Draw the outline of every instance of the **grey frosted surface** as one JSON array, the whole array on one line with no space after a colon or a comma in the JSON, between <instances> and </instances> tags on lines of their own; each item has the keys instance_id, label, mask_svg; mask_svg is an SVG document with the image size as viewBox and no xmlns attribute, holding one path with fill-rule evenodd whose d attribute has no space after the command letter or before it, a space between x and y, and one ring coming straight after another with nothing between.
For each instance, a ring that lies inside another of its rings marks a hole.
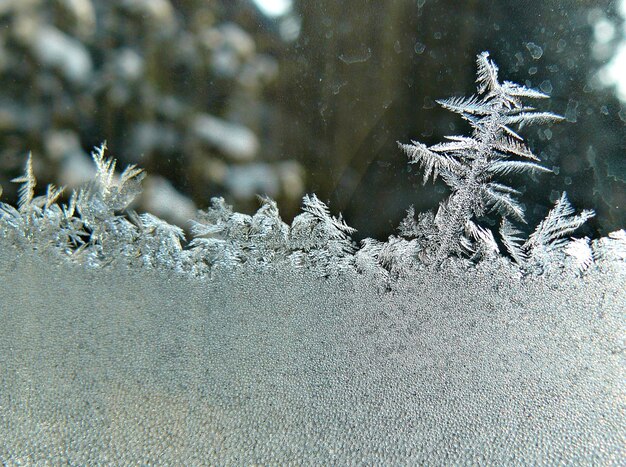
<instances>
[{"instance_id":1,"label":"grey frosted surface","mask_svg":"<svg viewBox=\"0 0 626 467\"><path fill-rule=\"evenodd\" d=\"M211 280L196 280L114 265L95 270L17 252L11 247L2 247L0 255L0 460L6 463L48 463L266 464L516 464L622 464L626 431L624 343L625 277L623 268L611 272L596 270L582 278L562 276L520 278L514 269L486 265L470 270L449 270L447 275L425 271L397 281L392 291L379 293L368 277L352 274L335 279L320 279L292 271L256 273L224 273Z\"/></svg>"}]
</instances>

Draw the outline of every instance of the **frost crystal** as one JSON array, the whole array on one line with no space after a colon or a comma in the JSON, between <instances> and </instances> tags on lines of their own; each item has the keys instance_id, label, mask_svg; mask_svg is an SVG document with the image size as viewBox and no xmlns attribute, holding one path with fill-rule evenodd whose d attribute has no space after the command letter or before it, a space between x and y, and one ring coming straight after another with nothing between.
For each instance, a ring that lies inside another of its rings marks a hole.
<instances>
[{"instance_id":1,"label":"frost crystal","mask_svg":"<svg viewBox=\"0 0 626 467\"><path fill-rule=\"evenodd\" d=\"M521 102L525 98L541 99L549 97L538 91L507 81L499 83L497 66L490 60L487 51L477 57L477 94L466 98L457 97L438 101L444 108L460 114L473 128L472 136L447 136L448 141L428 147L416 141L409 144L399 144L408 157L410 163L419 164L424 171L424 184L432 176L433 180L439 177L451 188L451 196L442 202L432 222L425 231L417 227L412 210L399 228L403 235L421 237L419 256L427 263L439 265L452 255L469 257L473 262L499 256L498 242L491 230L477 224L477 220L493 210L502 216L500 239L510 257L525 270L540 272L561 261L562 251L568 242L563 237L573 232L595 214L589 209L576 216L564 193L555 206L525 242L522 232L510 220L525 223L524 208L517 200L518 190L494 180L498 176L522 173L550 172L524 143L522 137L510 127L515 124L520 128L529 124L557 122L564 118L549 112L539 112ZM577 258L575 270L587 270L593 261L587 257L583 258L580 243L568 246L569 253Z\"/></svg>"},{"instance_id":2,"label":"frost crystal","mask_svg":"<svg viewBox=\"0 0 626 467\"><path fill-rule=\"evenodd\" d=\"M400 145L409 158L410 163L419 164L424 171L424 184L432 175L433 181L440 176L453 193L438 209L435 225L438 234L431 236L425 247L427 260L439 265L451 255L468 255L474 259L499 252L492 232L475 224L474 220L492 210L524 223L524 210L514 197L520 192L502 183L494 181L494 177L515 173L550 171L538 163L538 159L524 143L522 139L510 126L561 121L562 117L546 112L537 112L522 103L522 98L548 98L545 94L508 81L500 83L498 79L498 68L489 58L489 54L485 52L477 56L478 74L477 78L478 94L467 98L453 98L437 101L445 108L461 115L473 128L472 137L449 136L447 142L437 144L430 147L416 141Z\"/></svg>"}]
</instances>

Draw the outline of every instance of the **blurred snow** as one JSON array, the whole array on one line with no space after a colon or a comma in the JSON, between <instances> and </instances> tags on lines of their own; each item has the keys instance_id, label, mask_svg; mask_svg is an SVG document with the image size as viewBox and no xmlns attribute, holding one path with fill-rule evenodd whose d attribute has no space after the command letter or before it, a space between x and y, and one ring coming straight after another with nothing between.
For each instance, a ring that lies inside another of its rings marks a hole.
<instances>
[{"instance_id":1,"label":"blurred snow","mask_svg":"<svg viewBox=\"0 0 626 467\"><path fill-rule=\"evenodd\" d=\"M143 183L143 191L138 201L142 211L149 212L168 222L181 226L187 226L190 220L196 216L197 207L191 200L177 190L168 180L163 177L151 175L147 177Z\"/></svg>"},{"instance_id":2,"label":"blurred snow","mask_svg":"<svg viewBox=\"0 0 626 467\"><path fill-rule=\"evenodd\" d=\"M206 114L199 114L195 119L193 123L193 130L196 136L208 144L215 147L231 159L237 161L248 161L255 158L259 148L259 141L255 134L245 126L234 123Z\"/></svg>"},{"instance_id":3,"label":"blurred snow","mask_svg":"<svg viewBox=\"0 0 626 467\"><path fill-rule=\"evenodd\" d=\"M92 69L92 64L91 57L88 51L80 41L74 39L55 28L50 26L46 26L38 29L33 39L34 39L32 46L35 56L43 63L49 66L57 68L69 80L78 84L86 84L91 77Z\"/></svg>"},{"instance_id":4,"label":"blurred snow","mask_svg":"<svg viewBox=\"0 0 626 467\"><path fill-rule=\"evenodd\" d=\"M626 101L626 24L624 24L621 33L621 41L615 53L610 60L598 73L598 77L602 85L607 86L615 86L616 92L619 99L624 102ZM614 38L616 34L614 25L603 17L599 17L593 25L595 42L594 47L594 54L600 59L604 58L602 53L604 46L610 43ZM621 17L626 20L626 0L621 0L619 10Z\"/></svg>"},{"instance_id":5,"label":"blurred snow","mask_svg":"<svg viewBox=\"0 0 626 467\"><path fill-rule=\"evenodd\" d=\"M249 164L241 166L229 166L226 174L225 183L228 188L236 198L245 199L250 199L254 197L258 194L264 194L273 197L277 197L279 190L279 180L277 175L270 165L262 163L256 164Z\"/></svg>"},{"instance_id":6,"label":"blurred snow","mask_svg":"<svg viewBox=\"0 0 626 467\"><path fill-rule=\"evenodd\" d=\"M273 17L277 17L282 16L289 12L292 7L292 0L253 0L258 7L266 16Z\"/></svg>"}]
</instances>

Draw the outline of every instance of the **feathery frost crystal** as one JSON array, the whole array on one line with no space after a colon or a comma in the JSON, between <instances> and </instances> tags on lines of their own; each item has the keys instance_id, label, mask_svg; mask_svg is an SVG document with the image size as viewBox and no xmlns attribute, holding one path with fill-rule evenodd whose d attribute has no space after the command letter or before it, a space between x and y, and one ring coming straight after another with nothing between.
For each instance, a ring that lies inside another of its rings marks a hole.
<instances>
[{"instance_id":1,"label":"feathery frost crystal","mask_svg":"<svg viewBox=\"0 0 626 467\"><path fill-rule=\"evenodd\" d=\"M549 97L542 93L508 81L499 82L497 66L490 60L487 51L478 56L477 94L466 98L452 98L437 101L445 108L459 114L470 123L473 130L471 137L459 136L447 136L448 141L429 147L415 141L400 146L408 156L410 163L419 164L424 171L424 183L432 176L433 180L440 176L453 192L440 206L432 224L429 238L424 242L422 256L426 261L440 264L451 255L467 255L474 259L499 254L499 249L493 234L490 230L475 224L476 220L491 210L503 215L502 241L515 261L522 265L525 251L517 247L520 232L508 222L508 218L525 223L523 206L516 199L519 191L495 180L496 177L515 173L551 172L539 163L539 158L525 145L521 136L512 129L511 125L522 127L528 124L554 122L562 120L560 116L547 112L538 112L522 103L523 99L543 99ZM528 247L545 248L555 239L536 234ZM561 237L573 229L559 231ZM553 231L552 225L547 225L547 230ZM584 218L588 218L592 213L586 212Z\"/></svg>"}]
</instances>

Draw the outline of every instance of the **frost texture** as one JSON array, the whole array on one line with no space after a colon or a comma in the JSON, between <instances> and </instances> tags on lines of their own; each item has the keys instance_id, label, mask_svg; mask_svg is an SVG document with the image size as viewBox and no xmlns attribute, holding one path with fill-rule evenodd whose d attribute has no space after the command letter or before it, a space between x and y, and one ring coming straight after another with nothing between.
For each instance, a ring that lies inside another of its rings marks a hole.
<instances>
[{"instance_id":1,"label":"frost texture","mask_svg":"<svg viewBox=\"0 0 626 467\"><path fill-rule=\"evenodd\" d=\"M222 271L210 280L196 281L180 275L150 273L114 264L95 270L47 261L47 255L0 249L0 462L9 465L448 465L619 465L625 453L624 312L626 274L599 270L582 278L530 275L520 278L518 270L486 262L468 270L459 268L444 276L425 268L395 280L395 289L381 294L373 278L348 271L332 280L314 277L307 270L253 271ZM371 249L372 257L399 244L367 243L360 251Z\"/></svg>"},{"instance_id":2,"label":"frost texture","mask_svg":"<svg viewBox=\"0 0 626 467\"><path fill-rule=\"evenodd\" d=\"M333 216L327 205L314 195L306 195L302 202L302 211L289 226L282 221L276 203L268 198L260 198L260 209L253 216L234 212L223 198L213 198L207 210L199 212L190 224L191 238L187 240L182 229L150 214L137 214L130 207L141 191L142 170L132 165L117 174L115 160L106 157L104 145L91 154L97 171L92 182L72 193L67 204L58 204L64 189L50 185L45 195L35 197L36 184L31 155L27 161L24 175L13 181L21 184L17 208L4 203L0 204L0 236L19 247L53 251L70 260L91 267L101 267L113 261L204 277L220 270L283 268L304 269L324 278L353 271L375 277L384 283L424 267L440 266L451 257L461 257L473 263L510 258L522 271L537 273L563 268L579 273L592 269L593 265L616 262L623 265L626 249L622 231L614 232L604 239L594 240L567 238L594 214L589 209L576 214L564 193L543 221L527 236L514 222L524 223L524 209L517 199L519 191L497 180L501 175L548 172L511 126L560 121L561 117L526 106L521 100L547 98L545 94L508 81L499 82L497 67L485 52L478 56L477 94L466 98L457 97L438 101L443 107L461 115L473 128L471 136L448 136L446 141L429 147L416 141L399 145L412 162L424 170L424 180L441 178L452 191L435 212L416 213L411 206L399 227L399 236L392 236L385 242L366 238L358 249L350 236L355 232L342 218ZM480 224L481 217L493 212L503 217L497 233Z\"/></svg>"},{"instance_id":3,"label":"frost texture","mask_svg":"<svg viewBox=\"0 0 626 467\"><path fill-rule=\"evenodd\" d=\"M137 214L129 208L139 194L143 171L131 165L116 175L116 162L106 157L104 145L91 154L97 170L94 179L84 187L72 193L68 205L59 205L57 201L63 190L49 185L46 196L34 198L36 182L32 166L32 157L28 158L24 176L14 179L18 183L22 183L18 208L1 203L0 234L16 246L51 250L73 261L92 267L102 266L112 261L121 261L142 266L188 272L196 276L209 275L213 269L237 269L245 266L257 270L286 263L297 268L310 269L324 276L334 275L353 267L355 246L350 236L354 231L341 217L332 216L327 205L313 195L303 197L303 212L295 218L290 227L282 221L275 201L260 197L261 207L253 216L237 213L221 198L213 198L207 211L200 211L191 222L192 239L184 249L185 236L183 230L149 213Z\"/></svg>"}]
</instances>

